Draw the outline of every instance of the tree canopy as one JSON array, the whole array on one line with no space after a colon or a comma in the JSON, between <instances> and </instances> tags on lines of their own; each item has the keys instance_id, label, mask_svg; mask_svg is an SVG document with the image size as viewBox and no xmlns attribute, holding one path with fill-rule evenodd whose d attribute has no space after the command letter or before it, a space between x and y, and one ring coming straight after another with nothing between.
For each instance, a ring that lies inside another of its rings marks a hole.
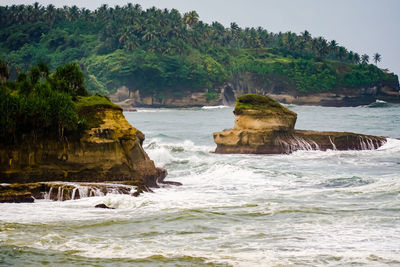
<instances>
[{"instance_id":1,"label":"tree canopy","mask_svg":"<svg viewBox=\"0 0 400 267\"><path fill-rule=\"evenodd\" d=\"M79 67L75 64L69 64L57 68L56 73L50 74L47 64L40 63L32 67L26 72L20 72L15 81L11 81L6 77L0 85L0 144L5 145L12 145L22 141L35 139L43 137L48 138L57 138L62 139L67 136L78 136L85 128L85 122L87 118L78 114L79 109L78 100L87 95L87 91L83 86L83 75ZM9 70L6 65L5 74ZM109 100L103 100L103 102L107 102L111 104Z\"/></svg>"},{"instance_id":2,"label":"tree canopy","mask_svg":"<svg viewBox=\"0 0 400 267\"><path fill-rule=\"evenodd\" d=\"M311 92L317 90L330 90L340 86L349 86L347 76L356 77L355 73L361 68L366 72L374 71L381 75L374 75L375 80L367 79L361 80L357 86L365 86L385 80L396 81L398 77L367 66L359 67L359 63L368 64L369 59L345 48L333 40L327 40L323 37L314 37L306 30L300 34L289 32L272 33L261 27L242 28L233 21L228 28L217 22L209 24L203 22L195 10L182 15L177 9L158 9L154 7L144 10L139 4L111 7L104 5L93 11L75 6L58 8L51 4L46 7L36 3L32 5L24 5L0 6L0 54L9 63L10 75L16 77L19 70L27 71L31 65L46 61L53 70L58 66L76 61L82 69L86 80L86 86L90 92L110 93L122 85L126 85L132 90L140 89L143 94L156 94L165 90L186 90L213 89L242 72L271 73L283 75L292 81L301 92ZM65 91L77 92L83 88L77 85L83 77L76 77L75 83L67 85L61 81L55 86ZM57 73L68 71L70 75L74 75L73 64L66 68ZM1 72L0 64L0 77L4 77L5 73ZM317 82L323 85L318 89Z\"/></svg>"}]
</instances>

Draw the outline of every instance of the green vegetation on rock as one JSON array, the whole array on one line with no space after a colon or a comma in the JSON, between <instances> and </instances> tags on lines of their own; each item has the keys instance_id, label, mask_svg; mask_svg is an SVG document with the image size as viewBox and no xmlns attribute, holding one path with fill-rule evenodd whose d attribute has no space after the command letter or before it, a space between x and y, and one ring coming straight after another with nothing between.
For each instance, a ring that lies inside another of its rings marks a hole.
<instances>
[{"instance_id":1,"label":"green vegetation on rock","mask_svg":"<svg viewBox=\"0 0 400 267\"><path fill-rule=\"evenodd\" d=\"M111 102L106 98L98 95L92 96L87 96L87 92L84 86L84 77L82 72L78 65L74 63L67 64L56 69L54 73L50 75L48 66L44 63L40 63L36 66L32 66L27 72L20 72L14 82L4 78L0 84L0 144L7 145L12 145L26 141L35 141L41 138L60 138L78 136L86 129L94 127L97 123L89 123L91 119L91 111L99 107L107 107L117 109L122 109ZM8 68L6 65L4 73L8 73ZM0 65L5 65L0 59Z\"/></svg>"},{"instance_id":2,"label":"green vegetation on rock","mask_svg":"<svg viewBox=\"0 0 400 267\"><path fill-rule=\"evenodd\" d=\"M236 115L240 115L246 110L271 111L282 113L290 114L294 113L270 97L254 94L246 94L237 98L235 107L234 112Z\"/></svg>"},{"instance_id":3,"label":"green vegetation on rock","mask_svg":"<svg viewBox=\"0 0 400 267\"><path fill-rule=\"evenodd\" d=\"M82 97L78 97L76 102L75 103L76 108L77 106L78 111L83 110L89 108L105 108L103 107L121 110L123 109L119 106L111 102L107 97L99 95L91 95L93 96Z\"/></svg>"},{"instance_id":4,"label":"green vegetation on rock","mask_svg":"<svg viewBox=\"0 0 400 267\"><path fill-rule=\"evenodd\" d=\"M70 62L78 62L82 69L86 78L86 87L90 92L106 94L113 92L122 85L126 85L130 90L139 90L142 95L156 95L166 90L175 93L208 89L218 89L225 82L234 80L242 74L252 73L267 77L277 77L300 94L334 91L339 88L353 89L387 85L393 88L398 87L398 77L368 63L368 56L349 51L334 40L329 41L321 37L312 37L308 31L298 34L290 32L276 34L261 28L241 28L234 22L227 28L217 22L209 24L200 21L197 12L192 11L183 15L175 9L158 9L154 7L144 11L139 4L110 7L104 5L93 11L71 7L55 8L53 4L43 7L37 4L31 5L0 6L0 55L10 63L11 77L16 77L18 70L27 71L30 66L42 61L48 63L51 69ZM382 59L374 56L375 64ZM62 88L64 85L62 81L58 86Z\"/></svg>"}]
</instances>

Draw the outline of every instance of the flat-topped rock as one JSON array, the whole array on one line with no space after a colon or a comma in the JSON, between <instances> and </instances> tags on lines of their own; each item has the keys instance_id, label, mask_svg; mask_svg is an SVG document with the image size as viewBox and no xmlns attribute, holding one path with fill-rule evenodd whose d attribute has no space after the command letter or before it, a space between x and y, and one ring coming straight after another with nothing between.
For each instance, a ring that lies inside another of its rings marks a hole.
<instances>
[{"instance_id":1,"label":"flat-topped rock","mask_svg":"<svg viewBox=\"0 0 400 267\"><path fill-rule=\"evenodd\" d=\"M296 113L281 105L270 97L251 94L240 96L237 100L234 112L235 116L235 124L233 129L226 130L214 133L214 140L217 145L215 153L223 153L274 154L285 154L293 152L297 150L356 150L375 149L380 147L386 142L386 138L382 137L345 132L324 132L296 130L294 128L297 117Z\"/></svg>"},{"instance_id":2,"label":"flat-topped rock","mask_svg":"<svg viewBox=\"0 0 400 267\"><path fill-rule=\"evenodd\" d=\"M236 105L234 110L235 118L234 130L277 130L292 131L296 122L297 114L291 111L271 98L253 94L248 94L242 96L237 99Z\"/></svg>"}]
</instances>

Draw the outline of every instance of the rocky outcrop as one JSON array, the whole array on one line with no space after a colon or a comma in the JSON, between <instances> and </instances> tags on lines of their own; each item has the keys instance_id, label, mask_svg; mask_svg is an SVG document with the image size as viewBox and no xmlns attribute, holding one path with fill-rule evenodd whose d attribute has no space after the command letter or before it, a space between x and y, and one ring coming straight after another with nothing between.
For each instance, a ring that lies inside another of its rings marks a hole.
<instances>
[{"instance_id":1,"label":"rocky outcrop","mask_svg":"<svg viewBox=\"0 0 400 267\"><path fill-rule=\"evenodd\" d=\"M298 130L293 129L298 115L269 97L251 94L240 96L237 100L234 112L235 116L235 121L234 128L214 133L214 140L217 145L215 153L241 153L264 154L280 154L293 152L297 150L354 150L375 149L386 143L386 138L360 134L343 132L322 132Z\"/></svg>"},{"instance_id":2,"label":"rocky outcrop","mask_svg":"<svg viewBox=\"0 0 400 267\"><path fill-rule=\"evenodd\" d=\"M144 134L129 124L123 115L120 108L100 106L102 107L91 107L92 118L98 125L88 130L79 138L65 138L61 140L33 140L13 147L4 146L0 147L0 183L19 184L55 181L82 182L94 183L116 181L140 187L157 187L158 183L162 183L167 174L166 170L157 167L142 148L142 144L144 140ZM19 192L31 192L28 190L23 190ZM20 200L28 194L21 195Z\"/></svg>"}]
</instances>

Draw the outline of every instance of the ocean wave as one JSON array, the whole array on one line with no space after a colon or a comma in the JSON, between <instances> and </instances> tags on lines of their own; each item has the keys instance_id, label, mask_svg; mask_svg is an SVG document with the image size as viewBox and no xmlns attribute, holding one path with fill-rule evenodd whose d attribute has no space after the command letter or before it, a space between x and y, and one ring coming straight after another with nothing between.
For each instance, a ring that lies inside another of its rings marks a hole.
<instances>
[{"instance_id":1,"label":"ocean wave","mask_svg":"<svg viewBox=\"0 0 400 267\"><path fill-rule=\"evenodd\" d=\"M233 107L222 105L218 105L220 106L204 106L200 109L210 110L208 109L222 109L227 108L231 108Z\"/></svg>"},{"instance_id":2,"label":"ocean wave","mask_svg":"<svg viewBox=\"0 0 400 267\"><path fill-rule=\"evenodd\" d=\"M385 101L377 99L376 101L368 105L363 106L361 107L370 108L385 108L393 106L393 105Z\"/></svg>"},{"instance_id":3,"label":"ocean wave","mask_svg":"<svg viewBox=\"0 0 400 267\"><path fill-rule=\"evenodd\" d=\"M137 112L142 113L159 113L175 111L175 109L158 108L139 108L138 107Z\"/></svg>"},{"instance_id":4,"label":"ocean wave","mask_svg":"<svg viewBox=\"0 0 400 267\"><path fill-rule=\"evenodd\" d=\"M399 139L391 138L387 138L387 142L384 145L376 150L383 151L400 152L400 141Z\"/></svg>"}]
</instances>

